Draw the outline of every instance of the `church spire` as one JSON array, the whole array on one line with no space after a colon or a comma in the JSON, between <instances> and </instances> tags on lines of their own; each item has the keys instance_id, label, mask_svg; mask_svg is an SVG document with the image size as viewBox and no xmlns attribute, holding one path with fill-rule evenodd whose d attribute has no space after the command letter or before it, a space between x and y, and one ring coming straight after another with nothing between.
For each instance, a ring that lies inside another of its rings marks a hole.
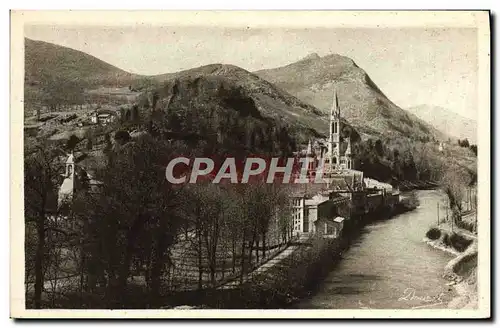
<instances>
[{"instance_id":1,"label":"church spire","mask_svg":"<svg viewBox=\"0 0 500 328\"><path fill-rule=\"evenodd\" d=\"M336 86L334 86L334 90L333 99L331 110L331 117L334 118L340 118L340 107L338 101L337 90Z\"/></svg>"},{"instance_id":2,"label":"church spire","mask_svg":"<svg viewBox=\"0 0 500 328\"><path fill-rule=\"evenodd\" d=\"M337 92L336 87L334 87L333 101L331 110L330 121L330 130L328 148L329 159L331 168L337 169L340 162L340 132L341 128L340 123L340 105L339 107Z\"/></svg>"}]
</instances>

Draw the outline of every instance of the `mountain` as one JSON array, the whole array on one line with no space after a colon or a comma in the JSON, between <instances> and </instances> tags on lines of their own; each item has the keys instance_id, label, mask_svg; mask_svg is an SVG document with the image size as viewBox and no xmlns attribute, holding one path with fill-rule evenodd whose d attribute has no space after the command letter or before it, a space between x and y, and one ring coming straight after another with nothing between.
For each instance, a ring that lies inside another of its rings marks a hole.
<instances>
[{"instance_id":1,"label":"mountain","mask_svg":"<svg viewBox=\"0 0 500 328\"><path fill-rule=\"evenodd\" d=\"M327 115L313 106L307 104L256 75L234 65L212 64L175 73L159 75L154 78L158 81L162 81L163 86L158 89L163 94L163 98L172 96L169 101L181 101L185 103L190 99L206 105L215 101L215 95L221 96L221 90L232 90L240 94L238 102L224 102L238 112L242 109L237 107L250 103L252 108L264 117L269 118L296 131L299 136L299 142L307 142L306 139L310 137L325 136L328 131L328 120ZM342 132L346 135L352 132L354 141L360 137L346 121L345 128ZM246 100L241 102L244 96Z\"/></svg>"},{"instance_id":2,"label":"mountain","mask_svg":"<svg viewBox=\"0 0 500 328\"><path fill-rule=\"evenodd\" d=\"M371 79L364 70L357 66L353 59L335 54L321 57L316 54L312 54L299 61L279 68L261 70L254 73L258 76L272 83L305 102L318 108L324 112L328 112L331 105L334 86L337 90L339 101L342 110L342 115L359 131L368 136L401 136L417 138L434 138L441 139L445 137L440 131L400 108L387 98L384 94Z\"/></svg>"},{"instance_id":3,"label":"mountain","mask_svg":"<svg viewBox=\"0 0 500 328\"><path fill-rule=\"evenodd\" d=\"M451 136L461 139L467 138L471 142L475 144L477 143L477 121L469 118L466 118L452 111L438 106L422 105L407 108L407 110L436 128Z\"/></svg>"},{"instance_id":4,"label":"mountain","mask_svg":"<svg viewBox=\"0 0 500 328\"><path fill-rule=\"evenodd\" d=\"M259 112L264 116L286 124L300 132L302 136L327 133L328 129L327 115L331 104L334 84L337 89L343 116L357 131L365 135L377 136L381 135L408 136L419 138L438 137L443 136L437 130L411 114L404 111L390 101L371 80L368 75L349 58L337 55L321 57L314 53L295 63L283 67L252 73L232 65L213 64L179 72L148 77L131 74L83 52L45 42L25 39L25 101L35 103L41 99L46 105L56 108L61 104L80 104L86 101L80 98L83 90L108 86L120 87L147 83L151 80L173 83L178 80L186 90L196 86L196 78L218 78L224 80L232 88L240 88L246 96L251 98ZM203 92L213 92L207 89Z\"/></svg>"},{"instance_id":5,"label":"mountain","mask_svg":"<svg viewBox=\"0 0 500 328\"><path fill-rule=\"evenodd\" d=\"M54 81L69 81L87 87L108 85L117 86L125 86L138 76L132 74L118 68L86 53L62 46L46 42L32 40L25 37L25 81L28 86L34 86L48 84Z\"/></svg>"},{"instance_id":6,"label":"mountain","mask_svg":"<svg viewBox=\"0 0 500 328\"><path fill-rule=\"evenodd\" d=\"M307 137L325 136L328 131L328 120L326 115L311 105L305 103L254 74L232 65L213 64L174 73L151 76L140 76L129 73L83 52L46 42L25 38L25 102L27 106L40 102L55 109L60 105L67 105L85 103L89 97L85 90L102 88L108 86L121 87L130 86L139 90L149 90L156 87L159 94L163 94L168 90L174 95L173 99L187 99L183 96L189 94L193 103L221 105L212 96L218 94L217 87L242 93L240 98L248 97L254 105L259 114L289 127L293 133L299 136L299 142L304 142ZM238 101L229 105L225 103L222 107L229 107L238 112L234 106L240 104ZM344 132L347 136L351 128L347 123ZM360 136L353 130L353 140Z\"/></svg>"}]
</instances>

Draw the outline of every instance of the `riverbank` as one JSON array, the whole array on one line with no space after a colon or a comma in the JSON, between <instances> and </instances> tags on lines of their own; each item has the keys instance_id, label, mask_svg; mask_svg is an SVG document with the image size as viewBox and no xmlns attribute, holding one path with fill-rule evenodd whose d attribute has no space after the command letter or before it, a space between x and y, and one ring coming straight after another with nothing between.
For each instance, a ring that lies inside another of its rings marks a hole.
<instances>
[{"instance_id":1,"label":"riverbank","mask_svg":"<svg viewBox=\"0 0 500 328\"><path fill-rule=\"evenodd\" d=\"M477 239L473 239L469 246L462 253L452 247L452 245L446 245L442 238L431 240L425 237L424 241L431 246L442 251L455 255L453 259L448 262L444 269L443 277L450 282L446 285L453 286L457 295L447 305L449 309L477 309L478 305L477 267L477 256L478 250L477 243ZM459 230L454 232L464 238L469 238L471 234L463 233ZM443 234L450 232L446 228L440 228Z\"/></svg>"},{"instance_id":2,"label":"riverbank","mask_svg":"<svg viewBox=\"0 0 500 328\"><path fill-rule=\"evenodd\" d=\"M344 238L331 239L317 238L313 237L304 242L293 244L288 254L263 270L257 269L245 278L242 284L235 286L226 286L231 288L206 289L201 292L195 291L179 295L178 304L187 304L198 307L215 309L219 308L230 309L265 309L288 308L302 298L307 297L316 286L335 266L340 260L343 249L347 246Z\"/></svg>"}]
</instances>

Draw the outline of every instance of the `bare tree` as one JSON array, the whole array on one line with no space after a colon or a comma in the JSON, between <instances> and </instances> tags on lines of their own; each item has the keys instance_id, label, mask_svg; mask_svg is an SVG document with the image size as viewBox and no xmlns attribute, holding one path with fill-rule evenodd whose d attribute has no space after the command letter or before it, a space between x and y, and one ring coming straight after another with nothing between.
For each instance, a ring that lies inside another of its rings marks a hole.
<instances>
[{"instance_id":1,"label":"bare tree","mask_svg":"<svg viewBox=\"0 0 500 328\"><path fill-rule=\"evenodd\" d=\"M450 165L445 171L441 182L443 189L448 197L449 203L450 208L452 212L452 217L455 223L461 218L461 214L463 209L463 201L465 196L466 190L470 183L470 175L465 169L460 167L456 165Z\"/></svg>"},{"instance_id":2,"label":"bare tree","mask_svg":"<svg viewBox=\"0 0 500 328\"><path fill-rule=\"evenodd\" d=\"M61 174L63 170L60 160L61 153L59 149L50 146L45 142L41 141L34 149L33 152L25 154L24 168L25 169L24 182L25 198L25 221L27 225L34 223L36 232L36 238L37 244L34 259L34 273L35 277L34 298L34 307L38 309L41 308L42 294L44 279L44 259L47 224L50 214L54 214L57 208L57 201L56 190L61 178ZM31 231L27 229L27 233Z\"/></svg>"}]
</instances>

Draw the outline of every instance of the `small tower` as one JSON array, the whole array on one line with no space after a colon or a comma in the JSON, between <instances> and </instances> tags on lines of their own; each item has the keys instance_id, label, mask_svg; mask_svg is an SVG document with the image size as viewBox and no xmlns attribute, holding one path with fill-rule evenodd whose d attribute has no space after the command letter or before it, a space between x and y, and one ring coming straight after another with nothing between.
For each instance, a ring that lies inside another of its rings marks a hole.
<instances>
[{"instance_id":1,"label":"small tower","mask_svg":"<svg viewBox=\"0 0 500 328\"><path fill-rule=\"evenodd\" d=\"M331 169L338 169L340 162L340 108L338 101L337 93L335 87L334 92L333 103L331 108L330 117L330 133L329 137L328 150L330 165Z\"/></svg>"},{"instance_id":2,"label":"small tower","mask_svg":"<svg viewBox=\"0 0 500 328\"><path fill-rule=\"evenodd\" d=\"M310 163L308 165L308 175L314 174L312 173L315 172L317 167L317 160L318 160L316 156L317 156L316 152L313 146L313 144L311 140L310 139L307 147L306 156L312 159Z\"/></svg>"},{"instance_id":3,"label":"small tower","mask_svg":"<svg viewBox=\"0 0 500 328\"><path fill-rule=\"evenodd\" d=\"M346 164L347 169L352 169L352 157L351 142L350 135L348 138L348 143L347 148L345 152L345 156Z\"/></svg>"},{"instance_id":4,"label":"small tower","mask_svg":"<svg viewBox=\"0 0 500 328\"><path fill-rule=\"evenodd\" d=\"M66 168L63 182L59 190L58 199L58 204L61 205L64 201L72 199L75 189L75 167L74 156L72 152L68 157L66 164Z\"/></svg>"}]
</instances>

